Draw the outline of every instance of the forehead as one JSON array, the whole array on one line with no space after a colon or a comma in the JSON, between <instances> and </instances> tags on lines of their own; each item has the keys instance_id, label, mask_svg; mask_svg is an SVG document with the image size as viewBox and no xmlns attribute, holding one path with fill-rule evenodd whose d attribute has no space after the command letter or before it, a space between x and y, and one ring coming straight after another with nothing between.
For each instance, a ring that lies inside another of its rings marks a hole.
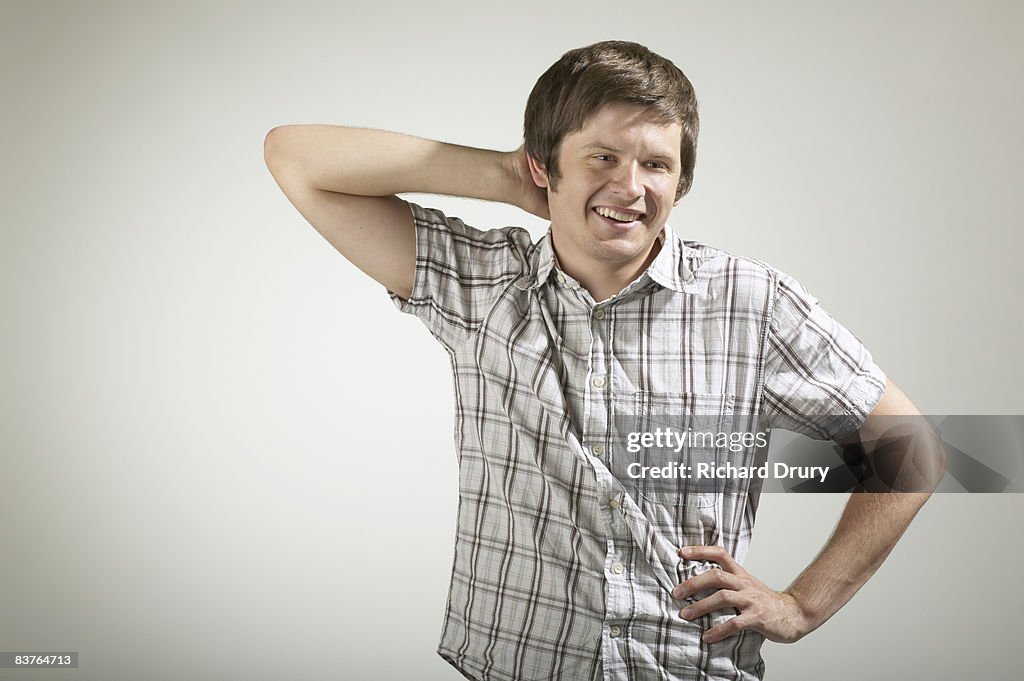
<instances>
[{"instance_id":1,"label":"forehead","mask_svg":"<svg viewBox=\"0 0 1024 681\"><path fill-rule=\"evenodd\" d=\"M605 105L589 116L581 129L566 136L564 142L575 148L580 148L598 145L611 146L631 145L647 150L679 154L682 131L681 125L677 122L666 123L658 120L645 108L635 104L615 102Z\"/></svg>"}]
</instances>

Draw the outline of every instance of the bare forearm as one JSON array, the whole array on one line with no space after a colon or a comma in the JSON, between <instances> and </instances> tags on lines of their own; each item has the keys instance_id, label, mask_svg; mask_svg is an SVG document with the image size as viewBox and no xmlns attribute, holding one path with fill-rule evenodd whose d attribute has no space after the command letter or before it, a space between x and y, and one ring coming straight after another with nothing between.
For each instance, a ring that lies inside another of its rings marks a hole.
<instances>
[{"instance_id":1,"label":"bare forearm","mask_svg":"<svg viewBox=\"0 0 1024 681\"><path fill-rule=\"evenodd\" d=\"M265 145L266 160L273 173L299 177L318 189L360 196L384 196L401 193L420 193L441 194L512 203L517 200L515 178L511 175L510 154L434 141L394 132L329 125L290 125L276 128L268 134Z\"/></svg>"},{"instance_id":2,"label":"bare forearm","mask_svg":"<svg viewBox=\"0 0 1024 681\"><path fill-rule=\"evenodd\" d=\"M785 591L795 599L806 620L804 627L807 632L816 629L846 604L881 565L918 511L928 498L929 493L856 493L851 495L833 535L817 557Z\"/></svg>"}]
</instances>

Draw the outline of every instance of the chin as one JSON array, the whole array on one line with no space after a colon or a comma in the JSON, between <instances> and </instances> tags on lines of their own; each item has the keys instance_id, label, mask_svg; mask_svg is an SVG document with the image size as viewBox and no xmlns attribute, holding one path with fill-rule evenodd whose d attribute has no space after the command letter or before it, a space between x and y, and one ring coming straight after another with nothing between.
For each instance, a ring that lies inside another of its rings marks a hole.
<instances>
[{"instance_id":1,"label":"chin","mask_svg":"<svg viewBox=\"0 0 1024 681\"><path fill-rule=\"evenodd\" d=\"M644 258L650 251L650 246L639 245L619 240L598 243L594 248L590 249L592 257L598 260L617 263L626 263L638 259Z\"/></svg>"}]
</instances>

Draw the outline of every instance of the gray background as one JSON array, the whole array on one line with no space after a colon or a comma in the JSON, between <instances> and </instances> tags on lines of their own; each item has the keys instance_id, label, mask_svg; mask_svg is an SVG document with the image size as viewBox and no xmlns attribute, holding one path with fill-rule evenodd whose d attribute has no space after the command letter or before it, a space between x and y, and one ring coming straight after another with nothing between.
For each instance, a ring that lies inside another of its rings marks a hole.
<instances>
[{"instance_id":1,"label":"gray background","mask_svg":"<svg viewBox=\"0 0 1024 681\"><path fill-rule=\"evenodd\" d=\"M706 3L391 3L373 3L9 2L0 3L0 133L4 158L0 168L0 325L0 650L79 650L78 672L0 671L10 679L461 678L435 653L447 591L457 494L447 356L415 319L396 313L384 292L329 247L289 204L263 165L262 138L274 126L290 123L334 123L390 129L470 145L511 150L520 143L522 107L537 76L568 48L612 37L640 41L677 62L698 89L702 120L695 185L669 221L680 234L770 262L798 278L872 349L878 363L930 413L1021 413L1020 215L1022 6L1011 2ZM798 644L764 646L770 679L1018 678L1022 496L946 495L931 500L882 569L833 620ZM765 495L747 568L773 587L786 586L822 546L844 499ZM509 206L413 196L481 226L523 223L539 236L546 225Z\"/></svg>"}]
</instances>

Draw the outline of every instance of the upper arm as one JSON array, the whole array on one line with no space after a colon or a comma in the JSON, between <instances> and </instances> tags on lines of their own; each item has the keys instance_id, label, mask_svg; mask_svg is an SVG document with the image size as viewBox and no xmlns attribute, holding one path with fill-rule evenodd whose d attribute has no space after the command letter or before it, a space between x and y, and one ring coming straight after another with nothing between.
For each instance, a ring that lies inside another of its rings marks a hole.
<instances>
[{"instance_id":1,"label":"upper arm","mask_svg":"<svg viewBox=\"0 0 1024 681\"><path fill-rule=\"evenodd\" d=\"M884 391L879 401L869 416L873 417L888 416L918 416L922 414L915 405L897 385L887 378Z\"/></svg>"},{"instance_id":2,"label":"upper arm","mask_svg":"<svg viewBox=\"0 0 1024 681\"><path fill-rule=\"evenodd\" d=\"M877 439L894 417L921 417L921 413L913 403L900 388L887 377L885 381L885 388L878 402L860 427L845 437L835 439L841 444L851 444L866 441L872 441Z\"/></svg>"},{"instance_id":3,"label":"upper arm","mask_svg":"<svg viewBox=\"0 0 1024 681\"><path fill-rule=\"evenodd\" d=\"M928 420L898 386L887 378L884 391L877 404L859 428L847 436L836 440L840 445L860 447L875 474L865 484L868 491L930 492L939 484L946 470L946 457L944 447Z\"/></svg>"},{"instance_id":4,"label":"upper arm","mask_svg":"<svg viewBox=\"0 0 1024 681\"><path fill-rule=\"evenodd\" d=\"M358 268L389 290L406 299L411 295L415 269L416 248L413 218L408 204L396 196L370 197L338 193L317 188L294 169L274 167L268 156L267 165L278 184L291 203L328 242Z\"/></svg>"}]
</instances>

